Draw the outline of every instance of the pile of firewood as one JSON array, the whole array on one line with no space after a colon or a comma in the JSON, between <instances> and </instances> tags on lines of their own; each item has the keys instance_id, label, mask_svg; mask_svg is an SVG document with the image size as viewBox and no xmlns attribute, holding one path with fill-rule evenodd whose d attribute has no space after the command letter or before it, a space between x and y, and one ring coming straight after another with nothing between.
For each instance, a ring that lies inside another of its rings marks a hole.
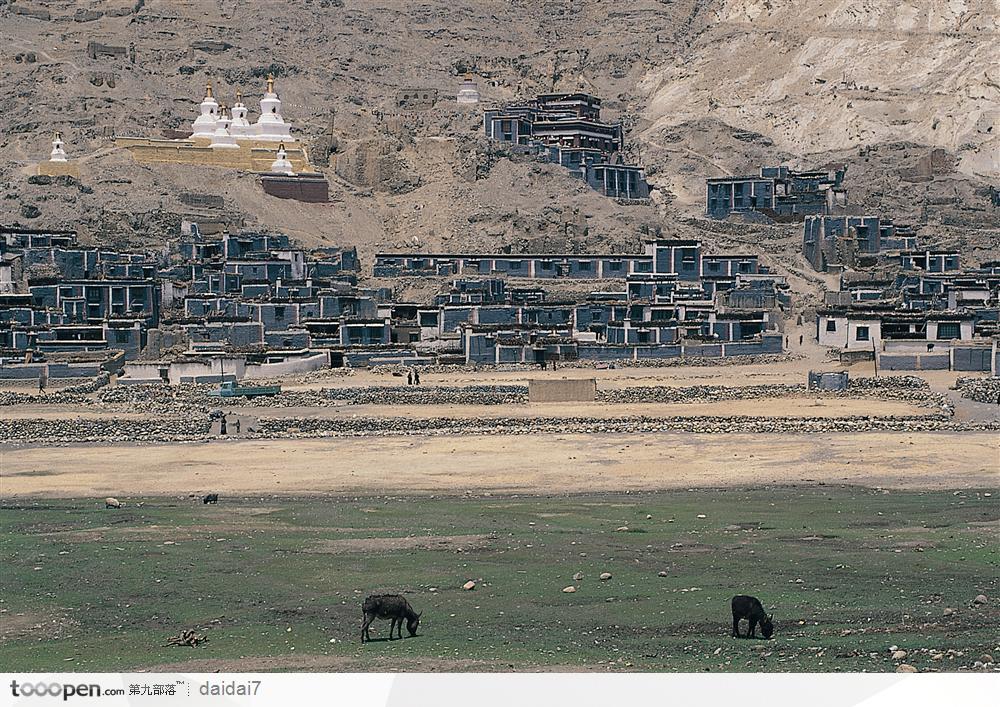
<instances>
[{"instance_id":1,"label":"pile of firewood","mask_svg":"<svg viewBox=\"0 0 1000 707\"><path fill-rule=\"evenodd\" d=\"M167 645L180 646L196 646L208 641L207 636L198 634L193 630L184 630L177 636L168 638Z\"/></svg>"}]
</instances>

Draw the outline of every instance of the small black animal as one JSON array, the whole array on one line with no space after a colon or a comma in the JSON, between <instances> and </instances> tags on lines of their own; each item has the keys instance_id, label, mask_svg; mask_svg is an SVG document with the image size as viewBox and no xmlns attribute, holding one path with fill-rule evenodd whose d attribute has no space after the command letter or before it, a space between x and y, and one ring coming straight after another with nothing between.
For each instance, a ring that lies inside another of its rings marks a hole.
<instances>
[{"instance_id":1,"label":"small black animal","mask_svg":"<svg viewBox=\"0 0 1000 707\"><path fill-rule=\"evenodd\" d=\"M749 622L749 629L747 638L756 638L755 630L758 623L764 638L769 640L773 634L773 615L767 615L760 601L755 597L744 595L733 596L731 603L733 620L733 637L740 638L739 625L740 619L746 618Z\"/></svg>"},{"instance_id":2,"label":"small black animal","mask_svg":"<svg viewBox=\"0 0 1000 707\"><path fill-rule=\"evenodd\" d=\"M417 613L403 596L399 595L381 594L383 595L371 595L364 600L363 605L362 643L370 640L369 629L375 618L391 620L389 639L392 640L394 630L398 632L398 637L402 638L401 632L402 624L405 618L407 625L407 629L411 637L417 635L417 630L422 612Z\"/></svg>"},{"instance_id":3,"label":"small black animal","mask_svg":"<svg viewBox=\"0 0 1000 707\"><path fill-rule=\"evenodd\" d=\"M217 504L219 499L217 493L208 494L202 498L204 504Z\"/></svg>"}]
</instances>

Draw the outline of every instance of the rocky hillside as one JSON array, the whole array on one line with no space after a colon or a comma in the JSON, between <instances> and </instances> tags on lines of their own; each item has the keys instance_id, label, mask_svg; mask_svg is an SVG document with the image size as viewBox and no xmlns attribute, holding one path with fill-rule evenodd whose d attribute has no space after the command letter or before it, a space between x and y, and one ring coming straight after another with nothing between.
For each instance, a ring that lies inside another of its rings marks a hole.
<instances>
[{"instance_id":1,"label":"rocky hillside","mask_svg":"<svg viewBox=\"0 0 1000 707\"><path fill-rule=\"evenodd\" d=\"M745 225L721 230L700 220L704 179L765 163L848 164L852 201L925 224L929 232L967 231L978 249L995 247L999 212L989 205L988 184L997 182L997 8L990 2L760 2L741 0L642 0L613 4L592 0L486 2L482 0L304 0L294 3L254 0L92 0L84 2L0 1L6 90L0 100L0 222L42 226L76 226L91 240L162 245L184 217L284 230L311 245L332 242L358 245L364 258L376 250L409 247L463 250L634 250L645 233L698 234L716 244L764 251L794 266L795 232ZM452 98L464 71L477 73L485 106L542 91L584 88L603 97L606 111L628 125L628 152L647 165L657 190L651 207L619 207L551 166L516 160L482 137L478 109L459 109ZM331 203L306 205L263 196L252 175L182 166L140 166L111 142L113 134L157 136L189 125L208 79L228 104L241 89L252 116L268 72L276 74L285 114L331 181ZM63 131L70 156L82 159L82 185L31 183L36 162L46 159L53 130ZM399 92L415 87L439 90L438 102L428 110L398 110ZM92 42L124 48L121 56L94 56Z\"/></svg>"}]
</instances>

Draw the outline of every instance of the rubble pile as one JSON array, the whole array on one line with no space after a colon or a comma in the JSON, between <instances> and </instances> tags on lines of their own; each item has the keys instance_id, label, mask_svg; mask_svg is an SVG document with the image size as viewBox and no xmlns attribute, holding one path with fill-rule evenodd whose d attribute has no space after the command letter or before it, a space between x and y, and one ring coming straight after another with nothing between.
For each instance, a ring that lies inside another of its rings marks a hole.
<instances>
[{"instance_id":1,"label":"rubble pile","mask_svg":"<svg viewBox=\"0 0 1000 707\"><path fill-rule=\"evenodd\" d=\"M656 359L619 359L600 362L592 360L581 360L561 361L557 362L557 369L568 368L574 369L675 367L686 366L708 367L746 365L759 365L790 362L804 358L799 354L786 353L780 354L737 355L722 357L680 357ZM540 369L537 363L473 364L455 365L446 364L418 366L420 373L449 373L464 372L471 373L487 371L496 372L534 371ZM407 367L396 365L377 365L369 370L376 375L393 375L406 372Z\"/></svg>"},{"instance_id":2,"label":"rubble pile","mask_svg":"<svg viewBox=\"0 0 1000 707\"><path fill-rule=\"evenodd\" d=\"M626 416L604 419L581 417L418 418L345 416L337 418L262 418L255 432L242 436L252 438L289 438L335 436L452 435L591 434L634 434L676 431L704 434L784 433L805 434L836 432L898 431L905 432L938 431L1000 431L1000 422L976 421L958 422L941 415L877 416L855 416L840 418L803 417L705 416ZM190 415L152 420L120 419L76 419L72 420L24 419L0 420L0 442L27 443L49 443L113 441L162 442L205 439L211 435L209 414Z\"/></svg>"},{"instance_id":3,"label":"rubble pile","mask_svg":"<svg viewBox=\"0 0 1000 707\"><path fill-rule=\"evenodd\" d=\"M66 395L88 395L97 391L108 385L110 381L110 373L103 372L93 379L79 384L62 388L58 393Z\"/></svg>"},{"instance_id":4,"label":"rubble pile","mask_svg":"<svg viewBox=\"0 0 1000 707\"><path fill-rule=\"evenodd\" d=\"M977 378L971 377L961 377L957 379L955 388L960 391L962 397L981 403L996 403L1000 402L1000 377Z\"/></svg>"},{"instance_id":5,"label":"rubble pile","mask_svg":"<svg viewBox=\"0 0 1000 707\"><path fill-rule=\"evenodd\" d=\"M586 434L635 434L674 431L708 434L863 432L872 431L957 431L1000 430L1000 422L978 422L959 423L930 416L854 416L842 418L796 417L765 418L746 416L649 417L640 416L602 419L580 417L463 419L455 418L412 419L408 418L344 418L340 419L288 418L261 420L259 435L266 437L436 435L455 435Z\"/></svg>"},{"instance_id":6,"label":"rubble pile","mask_svg":"<svg viewBox=\"0 0 1000 707\"><path fill-rule=\"evenodd\" d=\"M598 391L596 401L604 403L619 404L702 402L764 398L787 397L804 393L806 389L805 385L774 384L739 387L703 385L680 387L658 386L639 386L610 390Z\"/></svg>"},{"instance_id":7,"label":"rubble pile","mask_svg":"<svg viewBox=\"0 0 1000 707\"><path fill-rule=\"evenodd\" d=\"M528 387L523 385L473 385L460 387L447 387L443 386L431 387L420 386L406 387L386 387L378 386L332 389L325 389L321 392L327 397L334 400L342 400L354 405L377 404L436 405L461 405L465 404L482 405L525 404L528 398Z\"/></svg>"},{"instance_id":8,"label":"rubble pile","mask_svg":"<svg viewBox=\"0 0 1000 707\"><path fill-rule=\"evenodd\" d=\"M151 419L96 418L60 419L8 419L0 421L0 442L21 443L71 443L107 441L147 442L178 441L204 438L210 433L210 423L207 415L194 416L189 414L182 417Z\"/></svg>"}]
</instances>

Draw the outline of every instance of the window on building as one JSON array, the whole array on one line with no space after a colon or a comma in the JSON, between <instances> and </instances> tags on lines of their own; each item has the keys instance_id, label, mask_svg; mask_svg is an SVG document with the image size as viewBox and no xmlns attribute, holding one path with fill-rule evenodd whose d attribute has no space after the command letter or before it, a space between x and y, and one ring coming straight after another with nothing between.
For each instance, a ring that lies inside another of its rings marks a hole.
<instances>
[{"instance_id":1,"label":"window on building","mask_svg":"<svg viewBox=\"0 0 1000 707\"><path fill-rule=\"evenodd\" d=\"M579 270L584 271L592 271L592 263L588 261L580 261L579 264Z\"/></svg>"},{"instance_id":2,"label":"window on building","mask_svg":"<svg viewBox=\"0 0 1000 707\"><path fill-rule=\"evenodd\" d=\"M127 330L115 330L115 339L116 343L128 343L130 339L130 332Z\"/></svg>"},{"instance_id":3,"label":"window on building","mask_svg":"<svg viewBox=\"0 0 1000 707\"><path fill-rule=\"evenodd\" d=\"M960 324L957 322L940 322L938 325L938 331L937 338L940 340L960 339Z\"/></svg>"},{"instance_id":4,"label":"window on building","mask_svg":"<svg viewBox=\"0 0 1000 707\"><path fill-rule=\"evenodd\" d=\"M837 324L835 320L829 319L826 323L826 332L837 332Z\"/></svg>"},{"instance_id":5,"label":"window on building","mask_svg":"<svg viewBox=\"0 0 1000 707\"><path fill-rule=\"evenodd\" d=\"M615 271L621 271L623 263L619 261L610 261L609 266L610 270Z\"/></svg>"},{"instance_id":6,"label":"window on building","mask_svg":"<svg viewBox=\"0 0 1000 707\"><path fill-rule=\"evenodd\" d=\"M522 269L522 262L518 260L515 260L510 262L509 267L512 270L518 270Z\"/></svg>"},{"instance_id":7,"label":"window on building","mask_svg":"<svg viewBox=\"0 0 1000 707\"><path fill-rule=\"evenodd\" d=\"M708 270L712 272L719 272L721 265L718 261L709 261L707 265Z\"/></svg>"},{"instance_id":8,"label":"window on building","mask_svg":"<svg viewBox=\"0 0 1000 707\"><path fill-rule=\"evenodd\" d=\"M544 270L550 271L553 267L553 263L550 261L542 261L540 264L541 269Z\"/></svg>"},{"instance_id":9,"label":"window on building","mask_svg":"<svg viewBox=\"0 0 1000 707\"><path fill-rule=\"evenodd\" d=\"M750 262L746 261L741 261L739 264L739 272L744 273L749 273L751 270L751 266Z\"/></svg>"},{"instance_id":10,"label":"window on building","mask_svg":"<svg viewBox=\"0 0 1000 707\"><path fill-rule=\"evenodd\" d=\"M870 335L868 326L858 326L856 329L856 341L868 341Z\"/></svg>"},{"instance_id":11,"label":"window on building","mask_svg":"<svg viewBox=\"0 0 1000 707\"><path fill-rule=\"evenodd\" d=\"M285 306L276 306L274 309L274 315L276 319L283 319L285 316Z\"/></svg>"}]
</instances>

